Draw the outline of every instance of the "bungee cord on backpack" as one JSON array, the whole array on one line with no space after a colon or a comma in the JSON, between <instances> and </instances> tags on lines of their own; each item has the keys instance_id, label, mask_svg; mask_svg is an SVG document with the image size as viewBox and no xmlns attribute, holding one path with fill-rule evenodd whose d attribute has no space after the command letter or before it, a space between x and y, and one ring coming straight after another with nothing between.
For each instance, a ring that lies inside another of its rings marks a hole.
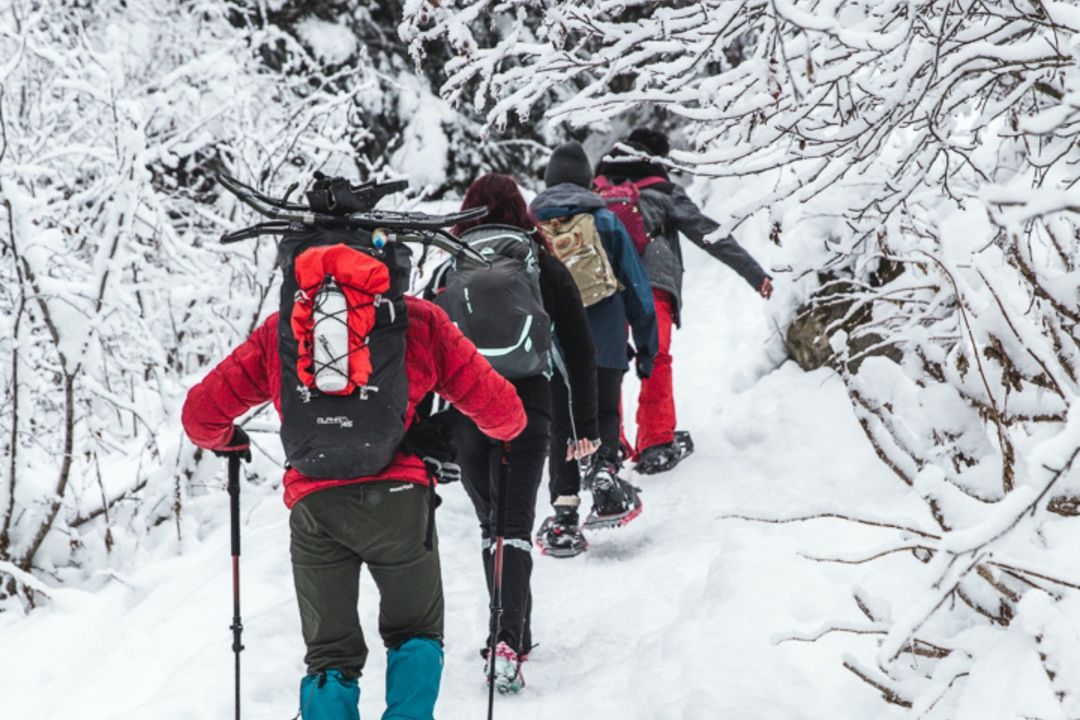
<instances>
[{"instance_id":1,"label":"bungee cord on backpack","mask_svg":"<svg viewBox=\"0 0 1080 720\"><path fill-rule=\"evenodd\" d=\"M350 325L349 317L369 307L376 307L382 303L381 294L372 293L362 288L337 281L328 273L320 284L297 291L296 305L309 305L313 323L310 372L320 390L329 394L345 390L351 378L350 367L353 354L366 349L366 336ZM370 298L367 302L351 304L341 287L347 287ZM346 342L333 344L325 339L328 334L338 328L343 329ZM378 392L377 387L361 383L359 387L362 397L371 391ZM341 387L334 387L326 379L328 375L334 382L341 378ZM389 303L392 323L394 319L393 304ZM323 324L335 326L328 331Z\"/></svg>"}]
</instances>

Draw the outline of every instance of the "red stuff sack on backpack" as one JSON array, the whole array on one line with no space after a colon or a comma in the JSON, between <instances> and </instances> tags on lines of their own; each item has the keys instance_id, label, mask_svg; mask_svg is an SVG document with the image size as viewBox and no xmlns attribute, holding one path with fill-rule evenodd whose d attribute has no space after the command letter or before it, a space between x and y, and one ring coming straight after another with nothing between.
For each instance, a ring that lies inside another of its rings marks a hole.
<instances>
[{"instance_id":1,"label":"red stuff sack on backpack","mask_svg":"<svg viewBox=\"0 0 1080 720\"><path fill-rule=\"evenodd\" d=\"M373 369L367 339L376 322L376 310L390 286L389 271L384 263L359 250L340 244L310 248L299 254L295 261L295 273L298 289L295 295L290 323L298 345L297 375L301 383L330 395L348 395L358 388L366 386ZM326 336L340 335L335 349L326 348ZM330 326L329 331L321 334L317 332L323 324ZM331 388L324 379L328 377L335 382Z\"/></svg>"}]
</instances>

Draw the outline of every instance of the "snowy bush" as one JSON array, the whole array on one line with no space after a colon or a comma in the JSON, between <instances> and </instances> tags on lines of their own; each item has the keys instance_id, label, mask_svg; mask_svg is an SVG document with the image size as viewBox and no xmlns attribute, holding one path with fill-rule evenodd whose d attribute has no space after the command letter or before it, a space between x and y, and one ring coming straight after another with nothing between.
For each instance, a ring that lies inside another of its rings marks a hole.
<instances>
[{"instance_id":1,"label":"snowy bush","mask_svg":"<svg viewBox=\"0 0 1080 720\"><path fill-rule=\"evenodd\" d=\"M445 98L486 110L490 126L536 118L604 132L615 118L657 105L679 124L689 147L672 153L670 167L711 179L742 181L726 199L725 229L736 231L751 217L764 218L791 261L791 291L813 308L840 307L826 331L859 420L882 461L924 502L924 518L864 518L853 507L837 514L895 532L896 540L862 553L821 558L857 564L905 554L910 582L889 585L891 597L853 592L865 622L830 625L825 629L882 635L876 656L845 658L844 665L888 699L922 717L950 718L975 712L1005 660L1041 667L1042 685L1023 686L1052 700L1046 716L1077 718L1077 690L1064 679L1077 652L1077 616L1066 611L1068 594L1080 587L1074 561L1080 500L1080 375L1080 248L1075 185L1080 178L1080 9L1067 2L990 0L703 0L673 3L575 0L547 4L542 13L524 1L414 1L401 28L419 58L430 45L446 42L457 55L446 67Z\"/></svg>"},{"instance_id":2,"label":"snowy bush","mask_svg":"<svg viewBox=\"0 0 1080 720\"><path fill-rule=\"evenodd\" d=\"M0 482L0 597L36 602L32 574L73 581L123 565L150 532L182 538L202 521L184 511L213 479L220 464L183 440L178 411L185 389L275 307L273 249L268 245L220 246L218 236L248 218L213 182L216 168L279 192L298 179L306 182L315 168L357 175L353 143L358 103L373 86L370 67L350 66L319 74L314 56L291 35L269 25L233 15L217 4L147 2L95 4L92 12L64 3L17 3L0 12L0 302L0 390L3 472ZM266 456L263 467L271 469L278 459ZM271 50L278 62L264 62Z\"/></svg>"}]
</instances>

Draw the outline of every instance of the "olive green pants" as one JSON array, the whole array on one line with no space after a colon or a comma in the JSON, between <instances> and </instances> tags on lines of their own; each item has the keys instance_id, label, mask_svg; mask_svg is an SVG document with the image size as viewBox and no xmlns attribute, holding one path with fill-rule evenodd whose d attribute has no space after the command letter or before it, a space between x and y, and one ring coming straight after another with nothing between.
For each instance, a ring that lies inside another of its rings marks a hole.
<instances>
[{"instance_id":1,"label":"olive green pants","mask_svg":"<svg viewBox=\"0 0 1080 720\"><path fill-rule=\"evenodd\" d=\"M302 498L291 510L290 522L291 538L290 551L303 635L307 648L305 659L309 674L335 667L348 676L359 677L368 653L358 615L360 569L366 563L380 593L379 632L386 646L393 649L413 637L427 637L442 641L444 605L437 541L430 552L424 548L428 510L428 489L412 483L391 481L354 484L325 489Z\"/></svg>"}]
</instances>

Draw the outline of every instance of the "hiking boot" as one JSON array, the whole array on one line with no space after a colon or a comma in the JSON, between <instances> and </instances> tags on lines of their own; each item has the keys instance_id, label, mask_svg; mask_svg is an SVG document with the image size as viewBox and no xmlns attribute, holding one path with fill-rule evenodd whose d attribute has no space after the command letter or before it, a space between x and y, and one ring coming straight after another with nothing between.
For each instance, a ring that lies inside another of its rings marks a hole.
<instances>
[{"instance_id":1,"label":"hiking boot","mask_svg":"<svg viewBox=\"0 0 1080 720\"><path fill-rule=\"evenodd\" d=\"M675 438L672 442L653 446L646 448L639 453L635 471L642 474L655 474L671 470L683 459L693 452L694 446L689 433L685 431L675 432Z\"/></svg>"},{"instance_id":2,"label":"hiking boot","mask_svg":"<svg viewBox=\"0 0 1080 720\"><path fill-rule=\"evenodd\" d=\"M593 462L587 480L587 486L591 489L593 497L593 509L583 526L591 529L623 526L641 514L642 504L638 494L640 490L618 476L618 466L610 456L602 455Z\"/></svg>"},{"instance_id":3,"label":"hiking boot","mask_svg":"<svg viewBox=\"0 0 1080 720\"><path fill-rule=\"evenodd\" d=\"M588 544L579 527L579 518L577 506L556 504L555 509L555 515L549 517L544 520L536 536L536 544L543 554L558 558L574 557L584 552L587 548Z\"/></svg>"}]
</instances>

